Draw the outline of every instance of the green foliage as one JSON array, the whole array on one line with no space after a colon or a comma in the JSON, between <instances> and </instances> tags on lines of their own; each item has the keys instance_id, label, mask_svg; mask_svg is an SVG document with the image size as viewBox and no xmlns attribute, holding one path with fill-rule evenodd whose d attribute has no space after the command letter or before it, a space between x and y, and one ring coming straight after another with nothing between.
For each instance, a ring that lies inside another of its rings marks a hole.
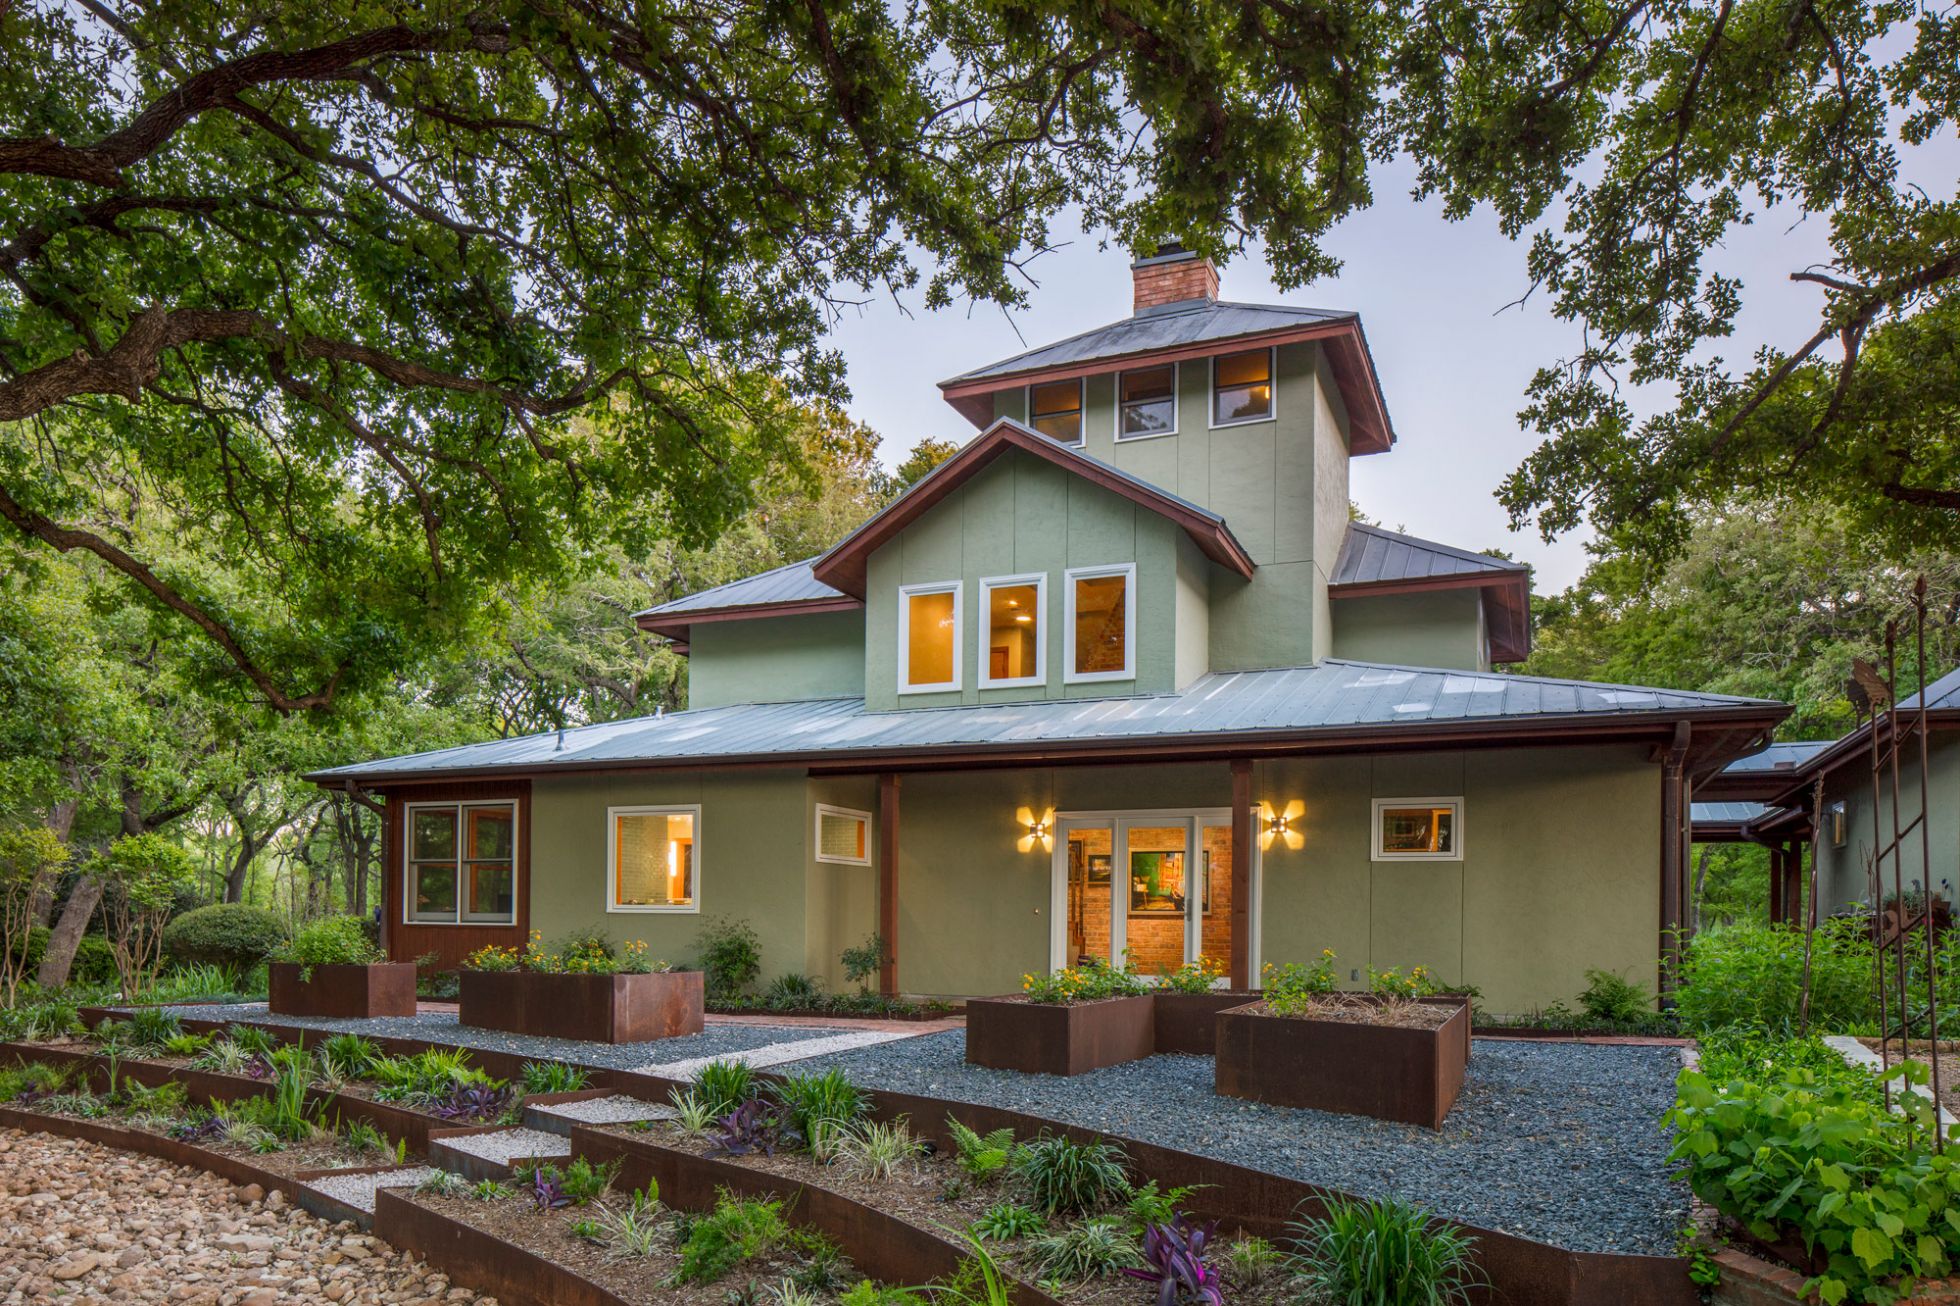
<instances>
[{"instance_id":1,"label":"green foliage","mask_svg":"<svg viewBox=\"0 0 1960 1306\"><path fill-rule=\"evenodd\" d=\"M759 1088L753 1071L746 1063L731 1059L716 1059L700 1067L696 1074L692 1092L713 1116L718 1117L732 1111L758 1094Z\"/></svg>"},{"instance_id":2,"label":"green foliage","mask_svg":"<svg viewBox=\"0 0 1960 1306\"><path fill-rule=\"evenodd\" d=\"M1184 1209L1187 1200L1201 1185L1174 1186L1168 1189L1161 1189L1157 1181L1153 1179L1141 1185L1132 1187L1126 1199L1125 1214L1131 1229L1139 1235L1152 1224L1168 1224Z\"/></svg>"},{"instance_id":3,"label":"green foliage","mask_svg":"<svg viewBox=\"0 0 1960 1306\"><path fill-rule=\"evenodd\" d=\"M1028 1002L1060 1005L1142 994L1148 991L1149 984L1129 965L1118 968L1099 958L1090 957L1077 967L1063 968L1047 974L1025 974L1022 987Z\"/></svg>"},{"instance_id":4,"label":"green foliage","mask_svg":"<svg viewBox=\"0 0 1960 1306\"><path fill-rule=\"evenodd\" d=\"M870 1105L864 1094L840 1068L832 1067L820 1072L806 1072L790 1075L772 1084L769 1091L788 1112L796 1129L807 1141L826 1129L838 1130L853 1127L869 1113Z\"/></svg>"},{"instance_id":5,"label":"green foliage","mask_svg":"<svg viewBox=\"0 0 1960 1306\"><path fill-rule=\"evenodd\" d=\"M1082 1144L1065 1135L1046 1135L1022 1146L1015 1156L1015 1168L1036 1209L1050 1216L1088 1215L1124 1198L1130 1189L1125 1169L1127 1156L1116 1144L1100 1139Z\"/></svg>"},{"instance_id":6,"label":"green foliage","mask_svg":"<svg viewBox=\"0 0 1960 1306\"><path fill-rule=\"evenodd\" d=\"M1335 955L1331 949L1323 949L1320 956L1310 968L1292 962L1277 967L1270 963L1263 967L1263 997L1268 1009L1277 1015L1298 1016L1306 1013L1317 998L1334 991L1336 986Z\"/></svg>"},{"instance_id":7,"label":"green foliage","mask_svg":"<svg viewBox=\"0 0 1960 1306\"><path fill-rule=\"evenodd\" d=\"M1915 1279L1950 1274L1960 1245L1960 1169L1954 1157L1926 1146L1933 1108L1923 1091L1912 1094L1909 1114L1894 1114L1858 1088L1836 1077L1826 1080L1802 1066L1787 1066L1721 1085L1702 1074L1684 1071L1678 1080L1678 1101L1668 1120L1677 1135L1672 1159L1682 1162L1695 1194L1766 1241L1792 1235L1825 1258L1825 1269L1805 1286L1824 1302L1865 1301L1886 1303L1909 1291ZM1925 1067L1909 1061L1896 1073L1915 1088L1925 1080Z\"/></svg>"},{"instance_id":8,"label":"green foliage","mask_svg":"<svg viewBox=\"0 0 1960 1306\"><path fill-rule=\"evenodd\" d=\"M122 1024L124 1045L135 1051L154 1053L164 1051L172 1040L183 1037L182 1021L175 1012L159 1007L136 1008Z\"/></svg>"},{"instance_id":9,"label":"green foliage","mask_svg":"<svg viewBox=\"0 0 1960 1306\"><path fill-rule=\"evenodd\" d=\"M1635 1024L1654 1014L1652 1000L1645 991L1622 976L1596 968L1590 968L1584 973L1588 984L1579 997L1581 1007L1588 1017L1608 1025Z\"/></svg>"},{"instance_id":10,"label":"green foliage","mask_svg":"<svg viewBox=\"0 0 1960 1306\"><path fill-rule=\"evenodd\" d=\"M746 1260L765 1256L787 1241L791 1232L782 1217L780 1200L737 1199L725 1190L719 1191L714 1211L693 1221L680 1248L680 1263L673 1277L678 1284L702 1284L716 1282Z\"/></svg>"},{"instance_id":11,"label":"green foliage","mask_svg":"<svg viewBox=\"0 0 1960 1306\"><path fill-rule=\"evenodd\" d=\"M68 1068L30 1061L0 1072L0 1102L14 1102L26 1094L46 1095L56 1092L67 1082Z\"/></svg>"},{"instance_id":12,"label":"green foliage","mask_svg":"<svg viewBox=\"0 0 1960 1306\"><path fill-rule=\"evenodd\" d=\"M1195 960L1188 961L1160 977L1160 987L1179 993L1203 994L1213 991L1216 982L1227 975L1227 968L1214 957L1202 956Z\"/></svg>"},{"instance_id":13,"label":"green foliage","mask_svg":"<svg viewBox=\"0 0 1960 1306\"><path fill-rule=\"evenodd\" d=\"M844 949L839 956L847 981L858 984L861 990L878 975L886 956L886 945L881 935L874 933L861 943Z\"/></svg>"},{"instance_id":14,"label":"green foliage","mask_svg":"<svg viewBox=\"0 0 1960 1306\"><path fill-rule=\"evenodd\" d=\"M1242 1234L1223 1245L1220 1262L1229 1282L1241 1290L1255 1287L1277 1271L1285 1263L1286 1255L1266 1239Z\"/></svg>"},{"instance_id":15,"label":"green foliage","mask_svg":"<svg viewBox=\"0 0 1960 1306\"><path fill-rule=\"evenodd\" d=\"M810 1009L818 1004L824 995L820 981L808 975L791 972L778 976L770 982L765 991L765 1002L773 1009L787 1011Z\"/></svg>"},{"instance_id":16,"label":"green foliage","mask_svg":"<svg viewBox=\"0 0 1960 1306\"><path fill-rule=\"evenodd\" d=\"M1077 1222L1057 1232L1034 1238L1028 1244L1029 1257L1043 1278L1071 1282L1100 1278L1120 1269L1141 1265L1141 1259L1134 1236L1121 1221L1111 1217L1098 1217Z\"/></svg>"},{"instance_id":17,"label":"green foliage","mask_svg":"<svg viewBox=\"0 0 1960 1306\"><path fill-rule=\"evenodd\" d=\"M657 1219L659 1208L657 1183L650 1181L647 1187L633 1193L624 1205L601 1207L594 1233L586 1235L608 1246L616 1255L642 1258L653 1254L657 1247L660 1231Z\"/></svg>"},{"instance_id":18,"label":"green foliage","mask_svg":"<svg viewBox=\"0 0 1960 1306\"><path fill-rule=\"evenodd\" d=\"M219 903L197 908L173 919L163 930L162 943L164 954L178 964L210 964L244 972L265 961L288 937L284 919L267 909L242 903Z\"/></svg>"},{"instance_id":19,"label":"green foliage","mask_svg":"<svg viewBox=\"0 0 1960 1306\"><path fill-rule=\"evenodd\" d=\"M1696 935L1687 946L1674 998L1681 1027L1693 1033L1739 1024L1773 1032L1794 1032L1798 1026L1803 977L1803 934L1790 926L1735 926L1713 927ZM1841 1029L1871 1020L1872 948L1868 931L1854 918L1836 918L1822 922L1814 937L1811 962L1811 1022L1822 1030Z\"/></svg>"},{"instance_id":20,"label":"green foliage","mask_svg":"<svg viewBox=\"0 0 1960 1306\"><path fill-rule=\"evenodd\" d=\"M133 999L142 994L161 960L161 935L178 896L195 882L195 864L182 847L160 834L147 833L120 838L90 861L90 871L104 882L103 901L117 973L125 998Z\"/></svg>"},{"instance_id":21,"label":"green foliage","mask_svg":"<svg viewBox=\"0 0 1960 1306\"><path fill-rule=\"evenodd\" d=\"M903 1118L888 1122L867 1121L838 1137L834 1155L849 1175L868 1180L887 1180L896 1176L903 1167L923 1154L924 1144L911 1131Z\"/></svg>"},{"instance_id":22,"label":"green foliage","mask_svg":"<svg viewBox=\"0 0 1960 1306\"><path fill-rule=\"evenodd\" d=\"M530 1095L570 1092L581 1090L589 1083L589 1072L584 1068L561 1062L544 1062L526 1061L521 1068L521 1081L524 1093Z\"/></svg>"},{"instance_id":23,"label":"green foliage","mask_svg":"<svg viewBox=\"0 0 1960 1306\"><path fill-rule=\"evenodd\" d=\"M932 1299L922 1290L885 1285L866 1279L858 1282L839 1297L840 1306L930 1306Z\"/></svg>"},{"instance_id":24,"label":"green foliage","mask_svg":"<svg viewBox=\"0 0 1960 1306\"><path fill-rule=\"evenodd\" d=\"M1816 1033L1802 1038L1760 1033L1741 1025L1708 1032L1698 1039L1699 1072L1713 1084L1724 1087L1737 1080L1774 1084L1793 1079L1800 1072L1809 1077L1806 1082L1842 1091L1859 1100L1880 1104L1883 1095L1881 1082L1871 1070L1851 1064Z\"/></svg>"},{"instance_id":25,"label":"green foliage","mask_svg":"<svg viewBox=\"0 0 1960 1306\"><path fill-rule=\"evenodd\" d=\"M584 1206L602 1196L616 1177L619 1167L618 1159L595 1166L585 1156L577 1156L565 1166L560 1180L564 1194L576 1205Z\"/></svg>"},{"instance_id":26,"label":"green foliage","mask_svg":"<svg viewBox=\"0 0 1960 1306\"><path fill-rule=\"evenodd\" d=\"M366 921L354 916L329 916L306 922L295 930L290 940L276 950L276 960L302 965L302 977L310 980L310 968L322 965L366 965L385 960L385 955L369 936Z\"/></svg>"},{"instance_id":27,"label":"green foliage","mask_svg":"<svg viewBox=\"0 0 1960 1306\"><path fill-rule=\"evenodd\" d=\"M30 965L39 963L33 949L36 903L44 897L51 897L57 878L69 863L69 850L53 830L39 824L0 829L0 991L7 1006L15 1004L19 987Z\"/></svg>"},{"instance_id":28,"label":"green foliage","mask_svg":"<svg viewBox=\"0 0 1960 1306\"><path fill-rule=\"evenodd\" d=\"M717 1117L710 1103L694 1090L670 1089L669 1100L676 1112L676 1122L683 1131L692 1134L702 1134L713 1124Z\"/></svg>"},{"instance_id":29,"label":"green foliage","mask_svg":"<svg viewBox=\"0 0 1960 1306\"><path fill-rule=\"evenodd\" d=\"M1482 1277L1474 1257L1474 1239L1431 1217L1421 1208L1392 1200L1362 1201L1336 1197L1326 1201L1322 1213L1291 1225L1299 1249L1292 1262L1298 1280L1321 1300L1341 1306L1466 1306Z\"/></svg>"},{"instance_id":30,"label":"green foliage","mask_svg":"<svg viewBox=\"0 0 1960 1306\"><path fill-rule=\"evenodd\" d=\"M320 1058L335 1073L344 1078L365 1078L380 1055L378 1046L363 1036L352 1032L342 1032L331 1035L319 1047Z\"/></svg>"},{"instance_id":31,"label":"green foliage","mask_svg":"<svg viewBox=\"0 0 1960 1306\"><path fill-rule=\"evenodd\" d=\"M71 966L70 979L72 984L86 986L98 986L114 982L117 975L115 951L107 937L101 934L91 933L81 937Z\"/></svg>"},{"instance_id":32,"label":"green foliage","mask_svg":"<svg viewBox=\"0 0 1960 1306\"><path fill-rule=\"evenodd\" d=\"M1028 1207L1012 1201L1001 1201L992 1205L974 1221L970 1231L978 1238L994 1241L1008 1241L1030 1237L1040 1233L1047 1227L1042 1215Z\"/></svg>"},{"instance_id":33,"label":"green foliage","mask_svg":"<svg viewBox=\"0 0 1960 1306\"><path fill-rule=\"evenodd\" d=\"M982 1136L951 1115L946 1118L947 1129L956 1149L955 1164L971 1178L984 1182L997 1178L1009 1167L1013 1160L1015 1137L1011 1127L1002 1127Z\"/></svg>"},{"instance_id":34,"label":"green foliage","mask_svg":"<svg viewBox=\"0 0 1960 1306\"><path fill-rule=\"evenodd\" d=\"M740 993L755 981L761 970L760 940L752 925L744 919L715 916L702 924L698 937L699 967L703 971L706 994L717 998Z\"/></svg>"}]
</instances>

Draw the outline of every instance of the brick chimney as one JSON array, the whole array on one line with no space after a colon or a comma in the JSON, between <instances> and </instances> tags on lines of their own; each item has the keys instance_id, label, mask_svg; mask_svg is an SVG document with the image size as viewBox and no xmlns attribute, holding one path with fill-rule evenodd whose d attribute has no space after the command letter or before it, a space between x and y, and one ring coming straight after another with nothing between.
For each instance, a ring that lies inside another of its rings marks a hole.
<instances>
[{"instance_id":1,"label":"brick chimney","mask_svg":"<svg viewBox=\"0 0 1960 1306\"><path fill-rule=\"evenodd\" d=\"M1218 295L1219 276L1211 261L1187 250L1175 242L1159 245L1156 254L1133 262L1134 310L1137 314L1163 305L1188 301L1215 301Z\"/></svg>"}]
</instances>

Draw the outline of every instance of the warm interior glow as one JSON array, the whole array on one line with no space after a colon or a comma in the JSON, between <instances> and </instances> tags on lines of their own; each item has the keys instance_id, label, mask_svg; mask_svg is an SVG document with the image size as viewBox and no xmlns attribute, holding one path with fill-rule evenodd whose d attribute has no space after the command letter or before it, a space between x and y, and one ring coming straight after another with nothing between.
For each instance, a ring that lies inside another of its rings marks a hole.
<instances>
[{"instance_id":1,"label":"warm interior glow","mask_svg":"<svg viewBox=\"0 0 1960 1306\"><path fill-rule=\"evenodd\" d=\"M907 594L907 684L914 687L953 684L956 634L955 591Z\"/></svg>"},{"instance_id":2,"label":"warm interior glow","mask_svg":"<svg viewBox=\"0 0 1960 1306\"><path fill-rule=\"evenodd\" d=\"M685 906L692 904L694 889L694 863L693 854L694 819L691 812L616 813L614 835L614 904L624 907Z\"/></svg>"},{"instance_id":3,"label":"warm interior glow","mask_svg":"<svg viewBox=\"0 0 1960 1306\"><path fill-rule=\"evenodd\" d=\"M1074 581L1074 671L1078 674L1121 672L1128 669L1127 606L1126 601L1127 575L1116 575L1079 578Z\"/></svg>"},{"instance_id":4,"label":"warm interior glow","mask_svg":"<svg viewBox=\"0 0 1960 1306\"><path fill-rule=\"evenodd\" d=\"M1213 422L1218 423L1252 420L1268 416L1272 414L1271 375L1271 353L1262 349L1216 357L1213 370Z\"/></svg>"},{"instance_id":5,"label":"warm interior glow","mask_svg":"<svg viewBox=\"0 0 1960 1306\"><path fill-rule=\"evenodd\" d=\"M988 590L988 620L987 677L993 681L1029 679L1039 675L1039 624L1035 615L1039 605L1039 590L1035 583L991 586Z\"/></svg>"}]
</instances>

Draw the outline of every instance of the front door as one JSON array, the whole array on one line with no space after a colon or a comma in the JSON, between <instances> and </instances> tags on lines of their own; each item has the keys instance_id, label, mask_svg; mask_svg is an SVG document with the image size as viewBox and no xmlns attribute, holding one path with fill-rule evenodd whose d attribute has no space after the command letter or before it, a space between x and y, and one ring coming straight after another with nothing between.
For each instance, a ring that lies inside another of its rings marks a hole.
<instances>
[{"instance_id":1,"label":"front door","mask_svg":"<svg viewBox=\"0 0 1960 1306\"><path fill-rule=\"evenodd\" d=\"M1231 953L1231 825L1227 813L1206 813L1063 817L1058 822L1054 872L1058 921L1053 933L1053 966L1077 966L1094 957L1121 966L1125 956L1143 975L1162 975L1202 956L1225 968Z\"/></svg>"}]
</instances>

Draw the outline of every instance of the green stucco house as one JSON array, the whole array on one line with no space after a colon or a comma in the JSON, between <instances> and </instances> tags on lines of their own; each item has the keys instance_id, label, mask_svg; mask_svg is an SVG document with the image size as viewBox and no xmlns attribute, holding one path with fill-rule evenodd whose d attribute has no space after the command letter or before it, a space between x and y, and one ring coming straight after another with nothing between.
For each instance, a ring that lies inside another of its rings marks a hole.
<instances>
[{"instance_id":1,"label":"green stucco house","mask_svg":"<svg viewBox=\"0 0 1960 1306\"><path fill-rule=\"evenodd\" d=\"M1502 675L1530 646L1527 576L1521 565L1349 521L1350 460L1390 454L1396 439L1358 317L1350 313L1220 301L1211 264L1170 247L1135 264L1135 312L1111 325L960 375L940 387L977 433L956 455L826 554L639 614L691 657L688 711L343 767L314 778L379 794L387 809L387 939L393 956L459 959L473 947L597 925L680 962L708 915L745 917L760 931L768 974L799 970L841 984L840 952L877 932L890 944L884 988L924 996L1013 991L1024 973L1125 952L1154 972L1206 955L1243 986L1271 963L1336 951L1344 974L1422 963L1508 1012L1573 997L1594 965L1651 983L1684 887L1690 786L1764 743L1787 709L1763 700Z\"/></svg>"}]
</instances>

